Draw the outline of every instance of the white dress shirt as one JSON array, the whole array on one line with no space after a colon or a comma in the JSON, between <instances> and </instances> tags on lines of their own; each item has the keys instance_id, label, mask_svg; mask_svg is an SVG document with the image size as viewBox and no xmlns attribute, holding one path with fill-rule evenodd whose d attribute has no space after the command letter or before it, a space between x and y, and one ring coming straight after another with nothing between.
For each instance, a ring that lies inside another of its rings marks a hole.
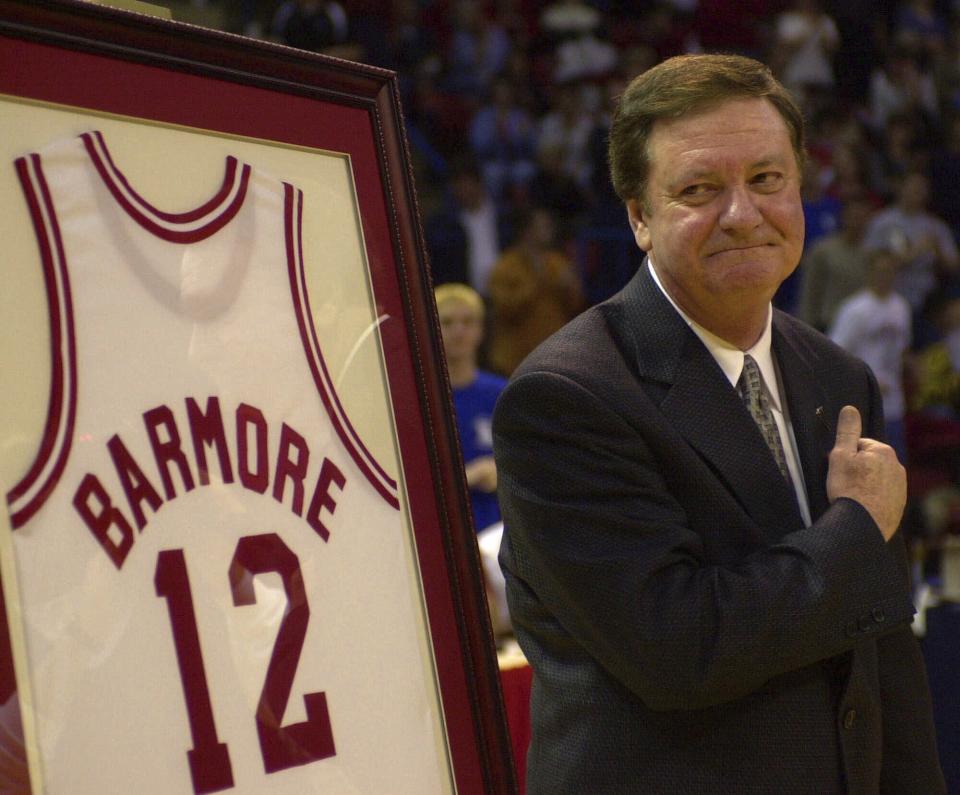
<instances>
[{"instance_id":1,"label":"white dress shirt","mask_svg":"<svg viewBox=\"0 0 960 795\"><path fill-rule=\"evenodd\" d=\"M807 527L812 524L802 468L798 456L796 440L785 402L781 400L782 384L772 352L772 307L768 308L766 324L760 338L750 349L743 351L709 331L691 318L679 307L661 283L652 259L650 257L650 271L655 283L673 307L700 339L717 362L726 377L735 390L743 369L745 354L749 354L756 362L760 371L764 391L769 401L782 443L786 462L804 523Z\"/></svg>"}]
</instances>

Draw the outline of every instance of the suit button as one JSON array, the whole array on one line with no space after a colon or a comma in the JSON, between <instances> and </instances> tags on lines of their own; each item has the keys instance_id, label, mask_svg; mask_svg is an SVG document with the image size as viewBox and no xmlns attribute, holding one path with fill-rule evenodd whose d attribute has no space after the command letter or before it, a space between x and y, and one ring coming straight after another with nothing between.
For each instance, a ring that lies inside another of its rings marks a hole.
<instances>
[{"instance_id":1,"label":"suit button","mask_svg":"<svg viewBox=\"0 0 960 795\"><path fill-rule=\"evenodd\" d=\"M864 632L869 632L873 627L873 623L870 615L865 614L859 618L858 623L859 629Z\"/></svg>"},{"instance_id":2,"label":"suit button","mask_svg":"<svg viewBox=\"0 0 960 795\"><path fill-rule=\"evenodd\" d=\"M872 611L872 615L874 619L877 623L881 623L885 621L885 615L882 609L876 606Z\"/></svg>"},{"instance_id":3,"label":"suit button","mask_svg":"<svg viewBox=\"0 0 960 795\"><path fill-rule=\"evenodd\" d=\"M857 716L856 710L850 708L845 714L843 720L843 724L844 728L848 730L852 729L855 724Z\"/></svg>"}]
</instances>

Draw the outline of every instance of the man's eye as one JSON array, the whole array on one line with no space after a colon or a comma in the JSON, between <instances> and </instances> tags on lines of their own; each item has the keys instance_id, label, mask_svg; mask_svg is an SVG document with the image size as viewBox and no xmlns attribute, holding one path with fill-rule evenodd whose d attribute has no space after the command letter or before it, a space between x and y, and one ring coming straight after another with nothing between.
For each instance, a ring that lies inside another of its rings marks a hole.
<instances>
[{"instance_id":1,"label":"man's eye","mask_svg":"<svg viewBox=\"0 0 960 795\"><path fill-rule=\"evenodd\" d=\"M694 197L705 194L711 190L711 185L704 183L693 184L682 189L681 194L686 197Z\"/></svg>"},{"instance_id":2,"label":"man's eye","mask_svg":"<svg viewBox=\"0 0 960 795\"><path fill-rule=\"evenodd\" d=\"M762 188L771 188L779 186L782 182L783 178L782 174L778 172L764 172L755 176L752 181L752 183Z\"/></svg>"}]
</instances>

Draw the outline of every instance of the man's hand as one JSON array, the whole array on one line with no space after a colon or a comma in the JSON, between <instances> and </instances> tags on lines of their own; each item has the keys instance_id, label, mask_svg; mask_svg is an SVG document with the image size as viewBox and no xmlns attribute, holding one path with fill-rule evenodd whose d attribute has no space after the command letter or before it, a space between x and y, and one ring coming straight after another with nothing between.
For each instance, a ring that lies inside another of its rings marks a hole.
<instances>
[{"instance_id":1,"label":"man's hand","mask_svg":"<svg viewBox=\"0 0 960 795\"><path fill-rule=\"evenodd\" d=\"M860 414L855 407L848 405L841 409L838 419L835 445L830 454L827 481L827 493L830 503L843 496L857 501L869 512L887 541L897 530L906 502L906 473L891 447L875 440L861 437L862 425Z\"/></svg>"}]
</instances>

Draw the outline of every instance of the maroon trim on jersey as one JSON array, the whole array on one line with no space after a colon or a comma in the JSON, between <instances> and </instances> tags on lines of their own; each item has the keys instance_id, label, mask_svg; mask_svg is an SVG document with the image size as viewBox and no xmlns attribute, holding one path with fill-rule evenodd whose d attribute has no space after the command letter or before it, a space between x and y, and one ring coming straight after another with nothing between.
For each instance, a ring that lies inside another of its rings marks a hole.
<instances>
[{"instance_id":1,"label":"maroon trim on jersey","mask_svg":"<svg viewBox=\"0 0 960 795\"><path fill-rule=\"evenodd\" d=\"M413 168L404 132L396 76L389 72L285 47L86 3L0 3L0 92L18 98L183 128L198 136L210 134L227 142L231 136L348 155L354 181L365 250L378 315L390 317L379 328L393 409L398 452L410 477L404 485L435 661L432 673L438 683L452 776L457 792L513 792L516 786L490 631L466 492L456 466L456 438L413 183ZM361 637L373 626L355 628ZM376 587L361 578L358 585Z\"/></svg>"},{"instance_id":2,"label":"maroon trim on jersey","mask_svg":"<svg viewBox=\"0 0 960 795\"><path fill-rule=\"evenodd\" d=\"M302 211L303 193L287 183L283 183L284 191L284 222L289 277L294 310L306 358L325 409L341 441L366 478L389 504L396 509L400 508L396 481L388 475L363 444L344 410L329 374L316 334L309 305L302 256Z\"/></svg>"},{"instance_id":3,"label":"maroon trim on jersey","mask_svg":"<svg viewBox=\"0 0 960 795\"><path fill-rule=\"evenodd\" d=\"M132 219L152 234L170 242L185 244L194 243L212 236L233 219L243 204L248 186L251 169L246 163L240 168L239 187L236 186L238 161L232 156L227 156L224 180L218 192L208 201L193 210L182 213L170 213L159 210L134 191L125 176L115 165L100 131L86 132L80 136L93 163L102 180L116 201ZM192 226L207 216L213 217L197 226Z\"/></svg>"},{"instance_id":4,"label":"maroon trim on jersey","mask_svg":"<svg viewBox=\"0 0 960 795\"><path fill-rule=\"evenodd\" d=\"M21 527L40 509L57 484L63 472L72 444L77 402L76 366L76 343L74 334L72 301L66 260L61 234L52 199L42 168L40 156L33 154L16 160L15 165L31 218L40 252L48 303L50 329L51 383L46 423L38 452L26 476L7 493L12 528ZM66 342L66 358L62 349Z\"/></svg>"},{"instance_id":5,"label":"maroon trim on jersey","mask_svg":"<svg viewBox=\"0 0 960 795\"><path fill-rule=\"evenodd\" d=\"M397 488L397 483L376 460L372 453L368 450L359 435L350 422L347 414L333 385L333 381L326 366L314 324L309 322L308 326L317 360L322 370L324 378L339 415L343 418L344 424L354 443L387 485L395 492ZM312 317L304 265L302 233L303 199L303 191L297 191L297 224L296 228L297 262L301 292L306 317Z\"/></svg>"},{"instance_id":6,"label":"maroon trim on jersey","mask_svg":"<svg viewBox=\"0 0 960 795\"><path fill-rule=\"evenodd\" d=\"M226 200L233 188L238 163L235 157L229 155L226 159L226 169L223 184L212 198L196 209L182 213L170 213L159 210L144 199L131 185L125 176L116 165L100 131L95 130L80 136L82 139L92 135L99 146L97 153L101 154L113 180L123 186L131 198L138 204L141 209L164 220L175 224L196 221L213 212Z\"/></svg>"}]
</instances>

